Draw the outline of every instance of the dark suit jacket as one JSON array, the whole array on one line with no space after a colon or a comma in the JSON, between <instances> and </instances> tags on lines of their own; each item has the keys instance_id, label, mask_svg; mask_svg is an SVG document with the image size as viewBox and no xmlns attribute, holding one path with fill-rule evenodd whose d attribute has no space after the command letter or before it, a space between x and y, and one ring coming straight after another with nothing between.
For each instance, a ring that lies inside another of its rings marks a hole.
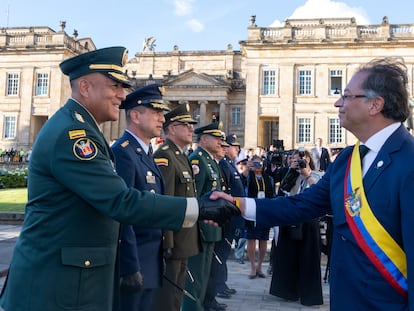
<instances>
[{"instance_id":1,"label":"dark suit jacket","mask_svg":"<svg viewBox=\"0 0 414 311\"><path fill-rule=\"evenodd\" d=\"M0 298L0 304L5 310L12 311L38 310L47 311L66 310L111 311L115 291L119 285L119 279L115 277L119 227L118 221L132 224L166 228L177 230L181 228L185 216L186 202L183 198L164 197L128 188L122 178L117 175L112 164L113 156L111 151L95 122L84 108L70 99L64 106L57 111L41 129L34 146L29 166L28 202L26 207L25 220L18 240L15 247L7 280ZM89 146L90 150L80 156L76 147L83 144Z\"/></svg>"},{"instance_id":2,"label":"dark suit jacket","mask_svg":"<svg viewBox=\"0 0 414 311\"><path fill-rule=\"evenodd\" d=\"M389 285L372 264L357 244L346 221L344 207L344 184L345 170L348 159L352 151L352 147L345 148L333 163L320 181L299 195L287 198L277 198L272 201L266 200L256 200L257 208L257 222L269 226L294 223L324 215L332 211L334 218L334 230L330 269L331 310L382 310L386 311L403 310L414 310L414 258L414 210L413 206L414 176L414 139L402 125L388 139L383 146L365 176L363 182L368 201L374 214L380 222L397 243L404 249L407 259L409 294L408 301Z\"/></svg>"},{"instance_id":3,"label":"dark suit jacket","mask_svg":"<svg viewBox=\"0 0 414 311\"><path fill-rule=\"evenodd\" d=\"M331 163L330 156L327 148L323 147L321 147L321 152L319 155L317 148L315 147L316 148L312 148L311 151L312 157L315 163L316 169L318 169L321 171L326 171Z\"/></svg>"},{"instance_id":4,"label":"dark suit jacket","mask_svg":"<svg viewBox=\"0 0 414 311\"><path fill-rule=\"evenodd\" d=\"M165 194L176 196L189 197L196 197L195 183L192 169L189 161L186 155L170 140L166 139L165 143L160 146L154 153L154 160L158 166L164 178L166 186ZM177 231L164 230L164 249L172 249L172 254L171 258L176 259L186 258L195 255L199 252L200 245L198 225L191 228L187 228Z\"/></svg>"},{"instance_id":5,"label":"dark suit jacket","mask_svg":"<svg viewBox=\"0 0 414 311\"><path fill-rule=\"evenodd\" d=\"M133 226L122 223L120 237L120 271L121 275L125 275L140 271L144 278L144 288L157 288L161 286L162 278L162 229L153 229L143 226ZM145 153L139 143L129 132L125 131L122 137L117 140L112 147L115 157L115 165L117 172L125 181L128 186L141 190L145 190L155 193L164 194L164 183L162 175L152 158Z\"/></svg>"}]
</instances>

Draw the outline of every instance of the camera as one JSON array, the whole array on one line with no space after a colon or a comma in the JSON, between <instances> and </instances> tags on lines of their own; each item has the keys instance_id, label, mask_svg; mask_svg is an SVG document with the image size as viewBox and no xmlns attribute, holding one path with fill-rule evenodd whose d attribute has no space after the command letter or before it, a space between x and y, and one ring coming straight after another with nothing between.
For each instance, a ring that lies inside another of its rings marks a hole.
<instances>
[{"instance_id":1,"label":"camera","mask_svg":"<svg viewBox=\"0 0 414 311\"><path fill-rule=\"evenodd\" d=\"M299 156L301 159L305 157L305 149L304 147L300 147L298 148L299 154Z\"/></svg>"},{"instance_id":2,"label":"camera","mask_svg":"<svg viewBox=\"0 0 414 311\"><path fill-rule=\"evenodd\" d=\"M264 165L263 164L262 162L253 161L252 164L253 162L253 167L256 168L260 168Z\"/></svg>"},{"instance_id":3,"label":"camera","mask_svg":"<svg viewBox=\"0 0 414 311\"><path fill-rule=\"evenodd\" d=\"M301 169L306 168L307 164L305 160L301 159L298 160L298 165L299 169Z\"/></svg>"}]
</instances>

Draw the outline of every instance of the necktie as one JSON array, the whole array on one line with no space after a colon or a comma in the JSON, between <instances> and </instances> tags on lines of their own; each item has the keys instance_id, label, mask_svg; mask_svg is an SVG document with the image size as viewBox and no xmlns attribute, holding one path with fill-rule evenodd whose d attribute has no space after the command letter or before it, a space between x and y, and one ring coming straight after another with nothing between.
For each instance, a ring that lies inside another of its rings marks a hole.
<instances>
[{"instance_id":1,"label":"necktie","mask_svg":"<svg viewBox=\"0 0 414 311\"><path fill-rule=\"evenodd\" d=\"M149 146L148 152L148 156L151 157L153 154L153 148L151 143Z\"/></svg>"},{"instance_id":2,"label":"necktie","mask_svg":"<svg viewBox=\"0 0 414 311\"><path fill-rule=\"evenodd\" d=\"M360 145L359 148L360 155L361 161L368 152L370 150L367 146L363 145Z\"/></svg>"}]
</instances>

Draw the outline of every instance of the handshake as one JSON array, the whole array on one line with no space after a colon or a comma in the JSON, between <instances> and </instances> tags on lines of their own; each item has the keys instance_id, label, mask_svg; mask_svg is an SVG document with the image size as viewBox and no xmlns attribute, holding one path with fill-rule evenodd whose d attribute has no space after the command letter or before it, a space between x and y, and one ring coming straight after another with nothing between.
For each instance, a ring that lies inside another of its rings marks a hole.
<instances>
[{"instance_id":1,"label":"handshake","mask_svg":"<svg viewBox=\"0 0 414 311\"><path fill-rule=\"evenodd\" d=\"M233 203L229 201L222 198L215 200L211 200L209 196L213 193L210 191L201 196L198 201L199 207L199 220L211 220L221 225L226 224L224 223L229 222L232 216L241 216L241 213L238 207Z\"/></svg>"}]
</instances>

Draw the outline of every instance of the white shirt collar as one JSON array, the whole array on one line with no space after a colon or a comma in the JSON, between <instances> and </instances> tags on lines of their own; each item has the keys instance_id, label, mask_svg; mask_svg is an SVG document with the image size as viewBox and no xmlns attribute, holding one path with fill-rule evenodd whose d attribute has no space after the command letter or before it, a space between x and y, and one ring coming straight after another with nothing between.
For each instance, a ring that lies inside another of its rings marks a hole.
<instances>
[{"instance_id":1,"label":"white shirt collar","mask_svg":"<svg viewBox=\"0 0 414 311\"><path fill-rule=\"evenodd\" d=\"M141 146L143 150L147 155L149 150L149 145L147 145L137 136L132 132L130 130L126 129L125 131L131 134L137 141Z\"/></svg>"},{"instance_id":2,"label":"white shirt collar","mask_svg":"<svg viewBox=\"0 0 414 311\"><path fill-rule=\"evenodd\" d=\"M387 139L398 129L401 124L400 122L397 122L390 125L379 131L369 138L364 144L368 147L369 147L370 151L374 151L374 152L378 153L381 148L384 144Z\"/></svg>"},{"instance_id":3,"label":"white shirt collar","mask_svg":"<svg viewBox=\"0 0 414 311\"><path fill-rule=\"evenodd\" d=\"M401 124L399 121L390 125L379 131L369 138L364 144L370 149L362 161L363 164L362 169L363 177L365 175L374 161L385 142L399 127Z\"/></svg>"}]
</instances>

